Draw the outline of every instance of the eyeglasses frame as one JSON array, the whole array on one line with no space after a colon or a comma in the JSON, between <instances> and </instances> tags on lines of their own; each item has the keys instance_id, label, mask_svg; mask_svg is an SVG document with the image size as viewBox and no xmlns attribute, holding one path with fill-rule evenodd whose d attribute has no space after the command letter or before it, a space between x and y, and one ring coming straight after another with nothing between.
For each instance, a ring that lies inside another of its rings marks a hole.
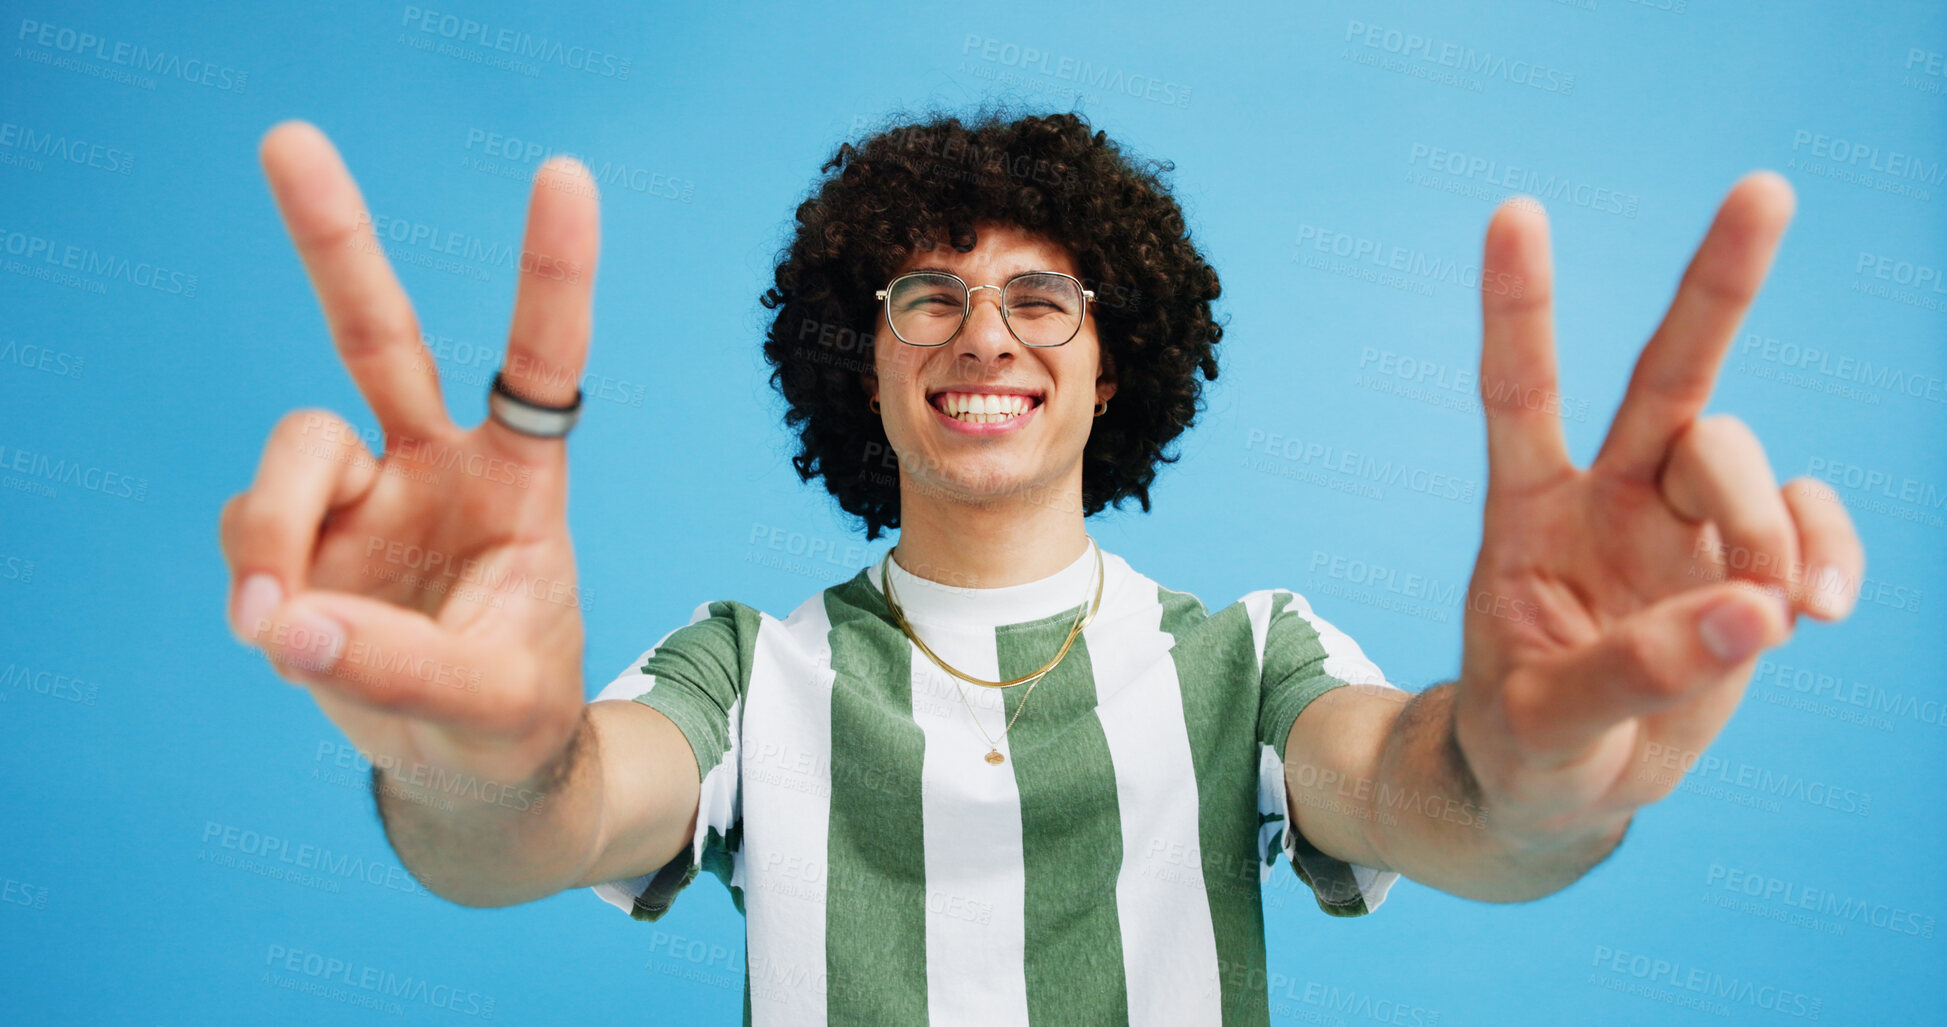
<instances>
[{"instance_id":1,"label":"eyeglasses frame","mask_svg":"<svg viewBox=\"0 0 1947 1027\"><path fill-rule=\"evenodd\" d=\"M1073 340L1087 320L1089 302L1095 298L1093 290L1087 289L1080 279L1062 272L1047 270L1027 270L1011 277L1001 285L986 284L971 286L954 273L938 271L912 271L895 277L886 287L875 292L875 298L882 301L887 324L897 339L903 344L920 348L936 348L950 344L961 332L970 318L974 304L973 293L983 289L991 289L1001 294L999 305L1004 324L1013 338L1031 348L1058 348ZM1033 344L1024 339L1014 330L1005 300L1005 287L1020 279L1032 275L1054 275L1073 281L1083 297L1082 306L1075 332L1058 344ZM943 275L961 283L967 295L961 321L946 339L934 344L914 343L904 339L895 327L890 303L890 294L901 280L922 275L936 276Z\"/></svg>"}]
</instances>

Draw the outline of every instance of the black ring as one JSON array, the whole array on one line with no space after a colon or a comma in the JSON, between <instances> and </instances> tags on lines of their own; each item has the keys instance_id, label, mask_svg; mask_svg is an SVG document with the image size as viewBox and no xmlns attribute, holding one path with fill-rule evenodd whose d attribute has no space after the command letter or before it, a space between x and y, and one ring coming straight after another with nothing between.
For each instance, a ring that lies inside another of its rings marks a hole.
<instances>
[{"instance_id":1,"label":"black ring","mask_svg":"<svg viewBox=\"0 0 1947 1027\"><path fill-rule=\"evenodd\" d=\"M583 398L583 392L578 388L573 403L563 406L540 404L517 395L506 385L503 372L498 370L490 388L488 407L490 418L517 433L538 438L564 438L577 422ZM503 404L495 402L496 397L514 405L514 409L506 414L530 415L518 418L529 423L518 423L516 418L503 415Z\"/></svg>"},{"instance_id":2,"label":"black ring","mask_svg":"<svg viewBox=\"0 0 1947 1027\"><path fill-rule=\"evenodd\" d=\"M574 413L580 408L582 401L582 392L578 387L575 399L572 403L565 406L554 406L537 403L512 392L506 385L503 372L498 370L491 389L505 397L535 409L552 413Z\"/></svg>"}]
</instances>

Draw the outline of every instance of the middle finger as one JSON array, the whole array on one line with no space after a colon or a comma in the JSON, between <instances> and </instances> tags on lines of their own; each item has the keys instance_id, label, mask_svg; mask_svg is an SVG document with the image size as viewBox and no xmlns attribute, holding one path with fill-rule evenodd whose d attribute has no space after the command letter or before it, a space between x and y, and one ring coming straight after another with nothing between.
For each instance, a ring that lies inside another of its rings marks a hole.
<instances>
[{"instance_id":1,"label":"middle finger","mask_svg":"<svg viewBox=\"0 0 1947 1027\"><path fill-rule=\"evenodd\" d=\"M1775 173L1760 172L1742 178L1728 195L1686 271L1664 319L1640 355L1618 411L1593 467L1640 480L1653 479L1672 441L1706 405L1723 358L1736 329L1763 282L1795 203L1789 183Z\"/></svg>"}]
</instances>

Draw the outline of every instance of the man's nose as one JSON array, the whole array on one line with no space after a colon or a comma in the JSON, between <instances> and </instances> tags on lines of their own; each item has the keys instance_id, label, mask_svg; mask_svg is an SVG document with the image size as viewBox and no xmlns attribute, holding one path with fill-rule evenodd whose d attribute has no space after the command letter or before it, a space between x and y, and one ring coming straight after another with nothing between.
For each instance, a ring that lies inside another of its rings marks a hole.
<instances>
[{"instance_id":1,"label":"man's nose","mask_svg":"<svg viewBox=\"0 0 1947 1027\"><path fill-rule=\"evenodd\" d=\"M968 316L956 344L956 355L971 355L984 362L994 360L1004 354L1012 354L1021 345L1007 326L1002 311L1002 291L994 286L977 286L970 290Z\"/></svg>"}]
</instances>

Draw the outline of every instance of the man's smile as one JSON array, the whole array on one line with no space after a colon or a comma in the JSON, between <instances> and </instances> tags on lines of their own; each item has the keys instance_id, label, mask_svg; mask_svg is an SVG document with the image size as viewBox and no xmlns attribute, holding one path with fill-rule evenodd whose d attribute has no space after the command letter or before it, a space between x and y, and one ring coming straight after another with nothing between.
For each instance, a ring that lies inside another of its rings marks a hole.
<instances>
[{"instance_id":1,"label":"man's smile","mask_svg":"<svg viewBox=\"0 0 1947 1027\"><path fill-rule=\"evenodd\" d=\"M1044 403L1044 394L1037 390L1003 386L981 386L977 388L950 388L931 392L927 398L937 420L954 431L968 434L991 435L1015 430L1029 421Z\"/></svg>"},{"instance_id":2,"label":"man's smile","mask_svg":"<svg viewBox=\"0 0 1947 1027\"><path fill-rule=\"evenodd\" d=\"M983 386L976 388L948 388L929 393L927 399L939 418L957 429L990 429L976 433L991 434L993 429L1007 430L1025 422L1044 402L1044 394L1037 390L1002 386Z\"/></svg>"}]
</instances>

